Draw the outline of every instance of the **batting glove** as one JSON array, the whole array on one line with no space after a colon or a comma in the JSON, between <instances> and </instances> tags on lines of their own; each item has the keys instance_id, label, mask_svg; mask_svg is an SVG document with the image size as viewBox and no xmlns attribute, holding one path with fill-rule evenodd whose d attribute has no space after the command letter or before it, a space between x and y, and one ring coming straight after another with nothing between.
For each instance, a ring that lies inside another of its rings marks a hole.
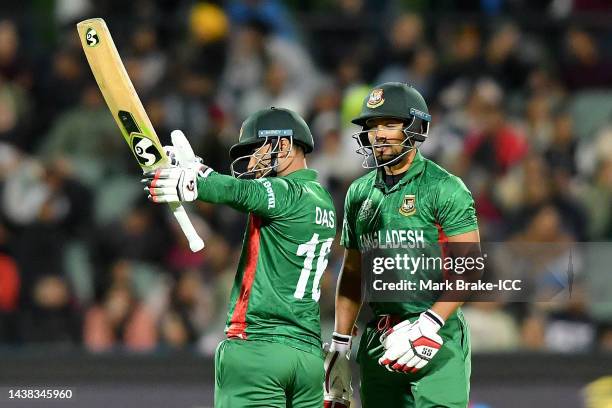
<instances>
[{"instance_id":1,"label":"batting glove","mask_svg":"<svg viewBox=\"0 0 612 408\"><path fill-rule=\"evenodd\" d=\"M154 171L145 173L142 181L145 185L144 191L148 193L148 199L155 203L190 202L196 200L198 195L197 184L197 176L206 177L213 170L202 164L199 168L193 167L177 167L161 168Z\"/></svg>"},{"instance_id":2,"label":"batting glove","mask_svg":"<svg viewBox=\"0 0 612 408\"><path fill-rule=\"evenodd\" d=\"M414 373L426 366L431 359L433 359L443 344L442 338L437 333L444 324L444 320L436 313L430 309L420 315L418 319L412 323L407 320L401 322L391 328L381 335L381 342L385 350L383 356L379 359L379 363L391 371L410 373Z\"/></svg>"},{"instance_id":3,"label":"batting glove","mask_svg":"<svg viewBox=\"0 0 612 408\"><path fill-rule=\"evenodd\" d=\"M324 348L325 356L324 367L325 371L324 386L324 408L349 408L353 390L351 384L350 355L351 336L339 334L334 332L331 345L325 344Z\"/></svg>"},{"instance_id":4,"label":"batting glove","mask_svg":"<svg viewBox=\"0 0 612 408\"><path fill-rule=\"evenodd\" d=\"M164 146L164 151L167 156L170 163L170 167L157 169L157 170L145 173L142 181L145 185L144 191L148 194L148 199L153 202L158 203L189 202L196 200L198 195L197 186L197 176L206 177L213 171L208 166L204 165L201 158L194 155L191 147L187 139L181 131L174 131L172 134L173 145L168 146Z\"/></svg>"}]
</instances>

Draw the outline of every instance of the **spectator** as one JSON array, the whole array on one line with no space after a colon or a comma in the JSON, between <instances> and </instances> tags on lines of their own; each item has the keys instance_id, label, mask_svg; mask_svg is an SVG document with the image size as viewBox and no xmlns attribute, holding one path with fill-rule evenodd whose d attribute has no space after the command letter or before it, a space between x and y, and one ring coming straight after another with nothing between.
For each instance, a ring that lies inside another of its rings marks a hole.
<instances>
[{"instance_id":1,"label":"spectator","mask_svg":"<svg viewBox=\"0 0 612 408\"><path fill-rule=\"evenodd\" d=\"M608 240L612 239L612 210L609 206L600 204L612 202L612 159L608 159L600 161L594 176L594 180L592 184L585 185L584 190L581 195L583 204L587 210L589 224L588 222L587 234L590 240L595 241Z\"/></svg>"},{"instance_id":2,"label":"spectator","mask_svg":"<svg viewBox=\"0 0 612 408\"><path fill-rule=\"evenodd\" d=\"M536 93L527 101L526 108L526 133L530 142L532 149L539 153L543 152L551 147L552 139L555 133L551 108L551 102L546 93Z\"/></svg>"},{"instance_id":3,"label":"spectator","mask_svg":"<svg viewBox=\"0 0 612 408\"><path fill-rule=\"evenodd\" d=\"M273 33L281 37L292 40L295 36L294 27L289 17L288 11L284 6L282 2L275 0L258 0L254 1L236 0L231 0L227 7L228 14L232 22L239 25L254 19L260 20L270 27Z\"/></svg>"},{"instance_id":4,"label":"spectator","mask_svg":"<svg viewBox=\"0 0 612 408\"><path fill-rule=\"evenodd\" d=\"M304 103L303 95L299 94L300 90L288 81L288 73L286 69L280 61L271 61L266 67L262 86L253 88L251 91L246 92L239 106L240 117L245 118L259 109L263 106L267 107L272 106L284 107L292 110L301 115L305 115L306 111L306 107Z\"/></svg>"},{"instance_id":5,"label":"spectator","mask_svg":"<svg viewBox=\"0 0 612 408\"><path fill-rule=\"evenodd\" d=\"M27 88L32 81L31 74L29 70L29 65L24 54L25 54L21 44L17 26L13 21L5 19L0 19L0 76L6 80Z\"/></svg>"},{"instance_id":6,"label":"spectator","mask_svg":"<svg viewBox=\"0 0 612 408\"><path fill-rule=\"evenodd\" d=\"M577 142L573 132L573 127L574 123L572 117L569 112L557 112L554 117L554 129L549 147L544 154L544 156L554 174L562 173L568 176L575 176L577 173L576 159L577 147Z\"/></svg>"},{"instance_id":7,"label":"spectator","mask_svg":"<svg viewBox=\"0 0 612 408\"><path fill-rule=\"evenodd\" d=\"M135 29L131 39L131 58L126 60L126 68L130 77L140 96L146 98L159 83L162 79L167 69L167 56L159 49L156 31L150 26L142 25Z\"/></svg>"},{"instance_id":8,"label":"spectator","mask_svg":"<svg viewBox=\"0 0 612 408\"><path fill-rule=\"evenodd\" d=\"M395 65L411 60L417 47L421 45L424 39L424 35L425 25L423 20L419 15L409 13L399 15L392 23L389 33L379 50L374 63L377 67Z\"/></svg>"},{"instance_id":9,"label":"spectator","mask_svg":"<svg viewBox=\"0 0 612 408\"><path fill-rule=\"evenodd\" d=\"M162 342L170 347L179 348L195 344L200 334L214 316L215 311L211 292L201 279L198 273L194 271L186 271L179 278L171 293L169 309L162 315L160 323L160 334Z\"/></svg>"},{"instance_id":10,"label":"spectator","mask_svg":"<svg viewBox=\"0 0 612 408\"><path fill-rule=\"evenodd\" d=\"M480 83L484 87L491 87L491 96L489 101L485 101L481 107L479 121L480 129L467 135L465 143L465 156L469 164L481 168L495 175L504 173L519 162L527 154L528 146L525 136L508 123L504 109L501 105L501 94L495 95L495 83Z\"/></svg>"},{"instance_id":11,"label":"spectator","mask_svg":"<svg viewBox=\"0 0 612 408\"><path fill-rule=\"evenodd\" d=\"M513 316L503 309L501 304L494 302L485 302L477 301L470 304L463 308L466 319L469 323L471 344L473 352L497 352L512 351L518 348L520 343L520 335L518 326Z\"/></svg>"},{"instance_id":12,"label":"spectator","mask_svg":"<svg viewBox=\"0 0 612 408\"><path fill-rule=\"evenodd\" d=\"M563 65L562 71L563 79L567 86L572 90L576 90L588 88L609 87L612 85L612 62L608 61L602 54L596 41L591 34L586 31L576 27L571 27L566 34L566 60Z\"/></svg>"},{"instance_id":13,"label":"spectator","mask_svg":"<svg viewBox=\"0 0 612 408\"><path fill-rule=\"evenodd\" d=\"M83 333L84 344L90 351L97 352L111 351L115 349L123 349L128 351L145 352L153 350L157 343L157 333L155 327L155 322L152 315L142 303L135 299L133 294L128 286L115 286L110 288L102 300L88 310L85 314Z\"/></svg>"},{"instance_id":14,"label":"spectator","mask_svg":"<svg viewBox=\"0 0 612 408\"><path fill-rule=\"evenodd\" d=\"M70 292L64 280L57 276L43 276L33 285L32 306L24 311L19 318L20 336L23 341L29 343L45 343L63 346L73 346L80 343L80 317L71 305Z\"/></svg>"},{"instance_id":15,"label":"spectator","mask_svg":"<svg viewBox=\"0 0 612 408\"><path fill-rule=\"evenodd\" d=\"M230 46L227 68L223 75L224 79L222 101L226 107L236 106L238 100L246 95L248 90L256 88L266 81L270 87L270 80L277 86L279 80L284 76L283 83L290 84L290 90L292 94L301 95L301 103L309 105L319 82L318 73L305 49L298 44L271 34L270 27L263 21L253 20L239 30L234 41ZM245 117L239 117L238 122L242 121ZM279 73L281 69L285 74Z\"/></svg>"},{"instance_id":16,"label":"spectator","mask_svg":"<svg viewBox=\"0 0 612 408\"><path fill-rule=\"evenodd\" d=\"M524 86L529 71L531 66L535 61L529 61L525 52L528 48L527 40L521 33L518 27L513 24L508 23L500 26L493 35L486 47L484 58L485 58L485 72L503 86L507 92Z\"/></svg>"},{"instance_id":17,"label":"spectator","mask_svg":"<svg viewBox=\"0 0 612 408\"><path fill-rule=\"evenodd\" d=\"M448 38L442 38L440 43L447 54L446 58L446 64L441 64L438 74L438 81L436 93L439 93L441 103L448 108L454 108L458 107L459 103L466 99L469 85L474 81L481 71L481 33L479 27L472 24L463 24Z\"/></svg>"},{"instance_id":18,"label":"spectator","mask_svg":"<svg viewBox=\"0 0 612 408\"><path fill-rule=\"evenodd\" d=\"M125 143L117 133L117 125L108 114L108 109L104 104L98 88L91 83L83 91L81 95L81 105L66 112L58 118L42 146L39 152L48 159L54 159L59 157L68 159L75 168L75 174L79 180L88 185L93 187L103 174L113 174L122 170L127 157Z\"/></svg>"},{"instance_id":19,"label":"spectator","mask_svg":"<svg viewBox=\"0 0 612 408\"><path fill-rule=\"evenodd\" d=\"M96 234L98 238L95 243L95 263L98 267L101 274L109 268L111 264L120 259L134 260L156 264L160 264L165 258L167 251L172 247L171 240L172 235L165 221L167 216L166 209L150 206L143 197L141 202L128 211L122 218L104 227Z\"/></svg>"},{"instance_id":20,"label":"spectator","mask_svg":"<svg viewBox=\"0 0 612 408\"><path fill-rule=\"evenodd\" d=\"M30 112L30 108L27 96L23 89L15 83L7 82L0 74L0 141L22 148L27 147L27 143L23 140L27 133L28 128L26 118Z\"/></svg>"},{"instance_id":21,"label":"spectator","mask_svg":"<svg viewBox=\"0 0 612 408\"><path fill-rule=\"evenodd\" d=\"M88 82L94 90L94 85L86 79L89 74L81 62L80 50L66 47L59 50L52 55L49 67L41 76L40 80L34 88L39 101L36 105L36 113L40 123L36 124L34 129L39 139L33 141L34 147L46 144L47 140L44 136L56 122L59 116L68 111L77 108L78 102L83 102L84 90ZM98 105L102 104L101 100Z\"/></svg>"},{"instance_id":22,"label":"spectator","mask_svg":"<svg viewBox=\"0 0 612 408\"><path fill-rule=\"evenodd\" d=\"M425 99L431 98L432 96L435 79L436 56L432 49L424 44L415 48L409 57L395 64L390 65L382 71L376 80L375 83L396 82L408 83L419 89Z\"/></svg>"}]
</instances>

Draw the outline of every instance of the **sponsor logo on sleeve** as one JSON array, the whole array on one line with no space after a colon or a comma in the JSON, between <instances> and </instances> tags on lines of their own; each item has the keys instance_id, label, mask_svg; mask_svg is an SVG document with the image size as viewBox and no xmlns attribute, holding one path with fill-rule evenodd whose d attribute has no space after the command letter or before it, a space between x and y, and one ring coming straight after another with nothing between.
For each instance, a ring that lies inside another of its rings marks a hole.
<instances>
[{"instance_id":1,"label":"sponsor logo on sleeve","mask_svg":"<svg viewBox=\"0 0 612 408\"><path fill-rule=\"evenodd\" d=\"M272 185L270 181L266 179L258 179L256 180L262 183L262 184L265 188L267 193L268 203L268 209L276 208L275 207L275 194L272 188Z\"/></svg>"}]
</instances>

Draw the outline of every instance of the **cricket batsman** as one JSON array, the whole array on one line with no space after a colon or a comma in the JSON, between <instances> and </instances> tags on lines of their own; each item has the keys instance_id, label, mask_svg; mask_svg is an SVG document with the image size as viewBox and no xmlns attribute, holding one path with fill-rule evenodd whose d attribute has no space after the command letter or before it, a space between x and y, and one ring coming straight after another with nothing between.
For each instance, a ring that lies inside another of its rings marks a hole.
<instances>
[{"instance_id":1,"label":"cricket batsman","mask_svg":"<svg viewBox=\"0 0 612 408\"><path fill-rule=\"evenodd\" d=\"M345 248L344 262L337 284L335 330L325 362L324 407L348 408L352 392L349 363L353 329L362 303L362 271L365 277L367 264L362 262L370 250L383 248L414 249L435 247L451 249L448 256L469 255L479 251L479 235L473 197L460 179L421 155L417 147L427 139L431 118L425 100L415 88L401 83L384 83L374 88L363 102L361 113L352 122L363 128L353 136L359 144L358 153L364 155L364 167L374 169L353 182L346 195L341 243ZM379 407L444 407L463 408L468 405L470 370L470 343L468 329L460 308L462 301L443 292L437 297L419 296L418 290L414 301L396 302L369 301L370 306L375 316L368 324L361 338L357 359L360 366L362 406L366 408ZM407 279L419 279L420 270ZM453 243L471 243L465 247Z\"/></svg>"},{"instance_id":2,"label":"cricket batsman","mask_svg":"<svg viewBox=\"0 0 612 408\"><path fill-rule=\"evenodd\" d=\"M218 344L215 359L215 408L267 407L320 408L323 403L323 356L321 350L319 311L320 281L328 263L328 258L336 231L336 217L331 196L318 182L316 171L307 168L305 156L313 150L314 142L307 124L295 113L287 109L271 108L256 112L245 120L240 131L239 142L231 147L230 154L233 177L217 173L199 161L179 164L171 158L181 156L171 147L167 150L174 166L147 174L144 181L151 200L155 202L189 202L197 199L211 203L228 205L249 215L240 259L231 297L226 328L227 339Z\"/></svg>"}]
</instances>

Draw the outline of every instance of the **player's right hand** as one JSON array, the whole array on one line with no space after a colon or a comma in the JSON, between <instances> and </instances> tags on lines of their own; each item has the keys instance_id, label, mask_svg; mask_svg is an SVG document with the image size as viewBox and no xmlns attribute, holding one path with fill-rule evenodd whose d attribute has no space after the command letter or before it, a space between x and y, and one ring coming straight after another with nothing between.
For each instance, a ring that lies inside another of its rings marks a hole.
<instances>
[{"instance_id":1,"label":"player's right hand","mask_svg":"<svg viewBox=\"0 0 612 408\"><path fill-rule=\"evenodd\" d=\"M404 320L391 328L381 335L381 343L385 350L384 354L379 360L379 364L385 367L390 371L409 373L414 373L426 366L435 356L443 344L443 338L437 333L444 325L444 321L441 316L430 309L421 314L417 320L411 323L409 320Z\"/></svg>"},{"instance_id":2,"label":"player's right hand","mask_svg":"<svg viewBox=\"0 0 612 408\"><path fill-rule=\"evenodd\" d=\"M192 160L187 160L187 162L182 162L186 160L183 158L181 148L171 145L164 145L163 148L165 153L168 158L168 160L172 166L184 166L186 165L191 166L199 164L203 164L203 158L194 155Z\"/></svg>"},{"instance_id":3,"label":"player's right hand","mask_svg":"<svg viewBox=\"0 0 612 408\"><path fill-rule=\"evenodd\" d=\"M325 356L324 367L325 371L324 386L324 408L349 408L353 390L351 384L350 355L350 348L351 336L343 335L334 332L331 345L325 344L324 348Z\"/></svg>"},{"instance_id":4,"label":"player's right hand","mask_svg":"<svg viewBox=\"0 0 612 408\"><path fill-rule=\"evenodd\" d=\"M208 167L199 163L198 167L194 165L188 166L173 166L166 168L160 168L154 171L145 173L142 181L145 185L144 191L148 194L148 199L155 203L164 203L187 202L193 201L198 197L197 182L197 176L206 177L213 171Z\"/></svg>"}]
</instances>

